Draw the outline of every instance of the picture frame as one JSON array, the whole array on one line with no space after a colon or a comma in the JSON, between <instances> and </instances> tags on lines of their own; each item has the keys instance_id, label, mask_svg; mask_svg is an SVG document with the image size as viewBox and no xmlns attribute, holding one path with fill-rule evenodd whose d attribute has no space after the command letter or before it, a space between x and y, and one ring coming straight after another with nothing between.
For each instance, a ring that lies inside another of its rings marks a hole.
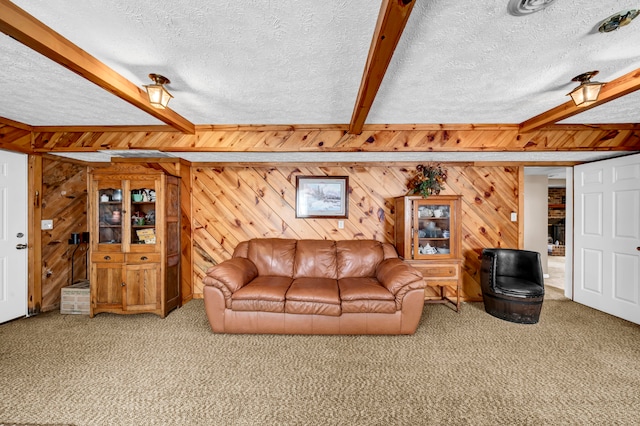
<instances>
[{"instance_id":1,"label":"picture frame","mask_svg":"<svg viewBox=\"0 0 640 426\"><path fill-rule=\"evenodd\" d=\"M348 191L349 183L348 176L296 176L296 218L348 218Z\"/></svg>"}]
</instances>

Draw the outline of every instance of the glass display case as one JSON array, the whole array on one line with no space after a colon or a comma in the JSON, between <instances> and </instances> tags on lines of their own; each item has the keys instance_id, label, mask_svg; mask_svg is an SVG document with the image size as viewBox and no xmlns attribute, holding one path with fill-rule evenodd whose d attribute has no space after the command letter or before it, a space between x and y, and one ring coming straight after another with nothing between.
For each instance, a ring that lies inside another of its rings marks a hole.
<instances>
[{"instance_id":1,"label":"glass display case","mask_svg":"<svg viewBox=\"0 0 640 426\"><path fill-rule=\"evenodd\" d=\"M399 256L423 274L428 287L425 293L425 303L450 303L459 311L462 278L461 267L462 263L461 248L461 223L460 219L461 197L453 195L435 195L425 198L418 196L409 196L395 198L395 243Z\"/></svg>"}]
</instances>

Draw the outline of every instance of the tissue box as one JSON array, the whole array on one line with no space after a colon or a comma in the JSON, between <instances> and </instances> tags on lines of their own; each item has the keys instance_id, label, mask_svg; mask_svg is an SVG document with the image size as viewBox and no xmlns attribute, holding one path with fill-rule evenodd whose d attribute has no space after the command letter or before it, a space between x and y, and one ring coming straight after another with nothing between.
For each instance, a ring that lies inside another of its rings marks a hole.
<instances>
[{"instance_id":1,"label":"tissue box","mask_svg":"<svg viewBox=\"0 0 640 426\"><path fill-rule=\"evenodd\" d=\"M61 289L61 295L60 314L84 314L89 315L90 305L90 285L87 279Z\"/></svg>"}]
</instances>

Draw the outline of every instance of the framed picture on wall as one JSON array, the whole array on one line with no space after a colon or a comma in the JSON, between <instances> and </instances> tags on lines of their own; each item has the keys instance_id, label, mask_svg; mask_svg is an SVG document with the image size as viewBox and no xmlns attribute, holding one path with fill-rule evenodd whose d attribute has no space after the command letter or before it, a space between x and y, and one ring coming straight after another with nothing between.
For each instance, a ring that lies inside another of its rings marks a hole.
<instances>
[{"instance_id":1,"label":"framed picture on wall","mask_svg":"<svg viewBox=\"0 0 640 426\"><path fill-rule=\"evenodd\" d=\"M296 218L348 218L348 176L296 176Z\"/></svg>"}]
</instances>

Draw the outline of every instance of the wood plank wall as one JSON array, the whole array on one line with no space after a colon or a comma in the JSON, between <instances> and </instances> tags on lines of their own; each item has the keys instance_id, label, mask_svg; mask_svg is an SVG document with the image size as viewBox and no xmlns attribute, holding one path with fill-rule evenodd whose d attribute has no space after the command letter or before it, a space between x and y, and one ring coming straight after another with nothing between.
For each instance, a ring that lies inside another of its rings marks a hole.
<instances>
[{"instance_id":1,"label":"wood plank wall","mask_svg":"<svg viewBox=\"0 0 640 426\"><path fill-rule=\"evenodd\" d=\"M41 311L47 311L59 308L62 288L72 283L71 272L71 263L73 251L77 247L74 258L74 280L84 279L86 275L86 257L87 245L70 245L68 241L72 233L87 232L87 174L85 166L62 161L43 159L43 170L42 219L53 219L54 226L52 230L41 231L42 247L42 300Z\"/></svg>"},{"instance_id":2,"label":"wood plank wall","mask_svg":"<svg viewBox=\"0 0 640 426\"><path fill-rule=\"evenodd\" d=\"M24 152L26 153L31 152L32 144L32 132L26 128L19 128L4 122L4 120L0 120L0 148L8 149L13 151Z\"/></svg>"},{"instance_id":3,"label":"wood plank wall","mask_svg":"<svg viewBox=\"0 0 640 426\"><path fill-rule=\"evenodd\" d=\"M183 280L183 294L193 290L194 298L202 295L201 280L207 266L228 258L237 241L256 236L283 236L297 238L373 238L392 241L393 214L390 199L404 193L407 170L401 166L317 166L301 167L285 164L277 167L206 166L181 168L183 209L183 269L194 281ZM640 150L640 129L636 126L557 126L523 134L513 125L395 126L366 126L362 135L351 135L333 125L322 128L306 128L299 126L199 126L195 135L185 135L163 127L140 130L125 128L100 131L77 128L38 129L0 121L0 148L35 154L59 150L78 151L93 151L101 149L156 149L170 151L422 151L471 151ZM480 248L491 246L518 247L518 225L508 220L511 210L520 213L518 205L518 166L450 165L447 193L463 194L464 296L473 301L479 298L478 272ZM80 208L86 185L83 167L60 161L46 160L44 170L43 200L46 204L42 217L54 219L54 232L43 232L42 250L43 256L43 310L54 309L59 301L59 290L70 281L68 238L71 232L86 231L86 209ZM338 230L335 221L295 219L293 198L296 174L309 175L348 175L351 183L350 214L344 230ZM77 274L83 274L80 264Z\"/></svg>"},{"instance_id":4,"label":"wood plank wall","mask_svg":"<svg viewBox=\"0 0 640 426\"><path fill-rule=\"evenodd\" d=\"M389 130L382 126L366 126L361 135L349 135L346 130L324 129L306 129L293 126L274 126L214 127L210 130L200 125L195 135L163 131L81 131L71 128L62 128L34 133L33 147L36 152L46 152L57 150L138 149L157 149L171 151L252 151L256 152L287 151L542 151L565 150L630 150L640 148L640 131L636 126L606 127L592 128L585 126L559 126L522 134L515 125L493 126L458 125L454 126L404 126L407 130Z\"/></svg>"},{"instance_id":5,"label":"wood plank wall","mask_svg":"<svg viewBox=\"0 0 640 426\"><path fill-rule=\"evenodd\" d=\"M359 239L369 238L394 243L394 219L393 198L407 193L406 184L411 168L376 166L324 166L283 166L276 167L193 167L192 172L194 297L202 297L202 279L208 267L229 258L238 243L251 238L270 237L284 238ZM518 247L518 225L509 220L510 213L518 210L518 167L464 167L448 165L448 180L444 194L463 194L462 243L464 258L463 297L467 300L481 300L479 280L479 257L483 247ZM297 175L330 176L350 176L349 216L343 229L338 229L337 219L296 219L295 214L295 184Z\"/></svg>"}]
</instances>

